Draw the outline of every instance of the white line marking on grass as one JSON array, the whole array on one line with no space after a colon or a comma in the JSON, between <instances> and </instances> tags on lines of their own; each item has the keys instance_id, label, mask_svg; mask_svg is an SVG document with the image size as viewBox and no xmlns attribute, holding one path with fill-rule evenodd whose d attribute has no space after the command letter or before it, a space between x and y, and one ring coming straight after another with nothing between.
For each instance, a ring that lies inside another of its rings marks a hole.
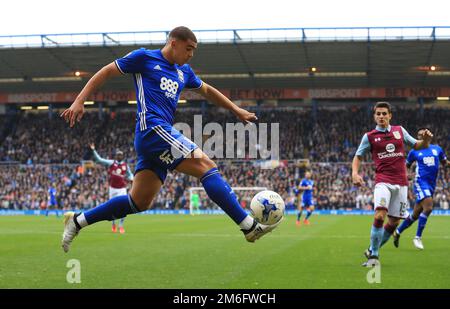
<instances>
[{"instance_id":1,"label":"white line marking on grass","mask_svg":"<svg viewBox=\"0 0 450 309\"><path fill-rule=\"evenodd\" d=\"M270 234L271 239L272 237L280 238L292 238L305 239L309 238L314 239L312 238L335 239L364 239L369 238L369 236L353 235L309 235L287 234ZM167 236L178 237L219 237L221 238L242 237L242 235L238 233L234 234L219 234L213 233L209 234L203 233L179 233L175 234L167 234ZM450 239L450 236L428 236L425 238L436 239Z\"/></svg>"}]
</instances>

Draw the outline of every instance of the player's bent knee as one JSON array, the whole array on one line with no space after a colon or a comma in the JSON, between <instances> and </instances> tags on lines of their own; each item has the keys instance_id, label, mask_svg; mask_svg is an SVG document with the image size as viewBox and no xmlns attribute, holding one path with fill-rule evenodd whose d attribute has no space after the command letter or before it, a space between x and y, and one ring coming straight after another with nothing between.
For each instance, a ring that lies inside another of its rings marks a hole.
<instances>
[{"instance_id":1,"label":"player's bent knee","mask_svg":"<svg viewBox=\"0 0 450 309\"><path fill-rule=\"evenodd\" d=\"M424 206L423 209L423 213L425 213L428 217L432 212L432 205L426 205L428 206Z\"/></svg>"},{"instance_id":2,"label":"player's bent knee","mask_svg":"<svg viewBox=\"0 0 450 309\"><path fill-rule=\"evenodd\" d=\"M392 227L397 227L399 225L400 219L400 218L389 217L389 225L394 226Z\"/></svg>"},{"instance_id":3,"label":"player's bent knee","mask_svg":"<svg viewBox=\"0 0 450 309\"><path fill-rule=\"evenodd\" d=\"M387 213L386 210L382 209L378 209L375 211L374 218L377 220L383 220L383 222L385 218Z\"/></svg>"},{"instance_id":4,"label":"player's bent knee","mask_svg":"<svg viewBox=\"0 0 450 309\"><path fill-rule=\"evenodd\" d=\"M141 196L133 195L131 192L130 196L134 205L135 208L140 212L149 209L152 203L153 198L151 197Z\"/></svg>"},{"instance_id":5,"label":"player's bent knee","mask_svg":"<svg viewBox=\"0 0 450 309\"><path fill-rule=\"evenodd\" d=\"M212 169L213 168L217 168L217 166L209 157L205 157L202 161L202 163L205 169L208 170Z\"/></svg>"}]
</instances>

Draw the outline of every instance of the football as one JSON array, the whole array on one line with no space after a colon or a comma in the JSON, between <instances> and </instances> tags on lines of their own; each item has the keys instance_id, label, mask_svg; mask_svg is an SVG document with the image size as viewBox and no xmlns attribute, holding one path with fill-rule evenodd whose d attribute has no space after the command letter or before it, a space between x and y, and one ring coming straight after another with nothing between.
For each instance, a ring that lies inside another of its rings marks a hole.
<instances>
[{"instance_id":1,"label":"football","mask_svg":"<svg viewBox=\"0 0 450 309\"><path fill-rule=\"evenodd\" d=\"M261 224L270 225L277 223L283 217L285 208L285 204L281 196L277 193L269 190L265 190L258 193L254 196L251 202L250 207L252 216Z\"/></svg>"}]
</instances>

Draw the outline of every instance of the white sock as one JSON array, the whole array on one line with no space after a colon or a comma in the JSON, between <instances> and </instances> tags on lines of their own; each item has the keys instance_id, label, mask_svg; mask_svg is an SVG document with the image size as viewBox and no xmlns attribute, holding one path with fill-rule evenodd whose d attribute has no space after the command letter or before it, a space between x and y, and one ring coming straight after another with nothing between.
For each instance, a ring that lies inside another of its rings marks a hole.
<instances>
[{"instance_id":1,"label":"white sock","mask_svg":"<svg viewBox=\"0 0 450 309\"><path fill-rule=\"evenodd\" d=\"M253 225L254 220L251 216L247 215L241 222L239 225L240 228L244 230L249 230Z\"/></svg>"},{"instance_id":2,"label":"white sock","mask_svg":"<svg viewBox=\"0 0 450 309\"><path fill-rule=\"evenodd\" d=\"M84 213L81 213L80 215L76 217L76 219L78 223L82 228L87 226L88 224L88 223L85 218Z\"/></svg>"}]
</instances>

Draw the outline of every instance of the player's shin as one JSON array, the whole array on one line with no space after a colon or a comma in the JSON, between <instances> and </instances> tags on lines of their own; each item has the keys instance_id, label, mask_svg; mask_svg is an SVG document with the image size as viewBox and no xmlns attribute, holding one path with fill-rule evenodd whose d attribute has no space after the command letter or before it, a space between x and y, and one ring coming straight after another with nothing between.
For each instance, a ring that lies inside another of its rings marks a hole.
<instances>
[{"instance_id":1,"label":"player's shin","mask_svg":"<svg viewBox=\"0 0 450 309\"><path fill-rule=\"evenodd\" d=\"M395 225L391 225L390 223L386 223L383 230L382 240L381 241L380 248L388 241L394 231L396 227Z\"/></svg>"},{"instance_id":2,"label":"player's shin","mask_svg":"<svg viewBox=\"0 0 450 309\"><path fill-rule=\"evenodd\" d=\"M109 221L120 218L124 218L129 214L133 214L141 211L136 207L136 206L130 195L124 195L115 197L104 203L86 212L80 214L76 216L75 221L78 228L82 228L86 226L100 221L109 220Z\"/></svg>"},{"instance_id":3,"label":"player's shin","mask_svg":"<svg viewBox=\"0 0 450 309\"><path fill-rule=\"evenodd\" d=\"M240 228L245 230L251 228L253 223L253 219L242 209L235 194L231 188L228 184L222 177L219 172L217 168L213 168L205 173L200 180L206 192L211 199L232 218L234 222L240 226Z\"/></svg>"},{"instance_id":4,"label":"player's shin","mask_svg":"<svg viewBox=\"0 0 450 309\"><path fill-rule=\"evenodd\" d=\"M305 216L305 220L308 220L312 213L312 210L308 210L307 213L306 218Z\"/></svg>"},{"instance_id":5,"label":"player's shin","mask_svg":"<svg viewBox=\"0 0 450 309\"><path fill-rule=\"evenodd\" d=\"M422 236L423 231L426 225L428 217L427 214L423 213L419 216L417 231L415 236L421 238Z\"/></svg>"},{"instance_id":6,"label":"player's shin","mask_svg":"<svg viewBox=\"0 0 450 309\"><path fill-rule=\"evenodd\" d=\"M411 215L407 217L397 229L396 233L400 234L406 229L413 223L414 223L416 219L414 219L412 213Z\"/></svg>"},{"instance_id":7,"label":"player's shin","mask_svg":"<svg viewBox=\"0 0 450 309\"><path fill-rule=\"evenodd\" d=\"M379 254L379 250L383 234L383 220L379 219L374 219L374 222L371 229L370 245L370 249L372 253L373 256L378 256Z\"/></svg>"}]
</instances>

